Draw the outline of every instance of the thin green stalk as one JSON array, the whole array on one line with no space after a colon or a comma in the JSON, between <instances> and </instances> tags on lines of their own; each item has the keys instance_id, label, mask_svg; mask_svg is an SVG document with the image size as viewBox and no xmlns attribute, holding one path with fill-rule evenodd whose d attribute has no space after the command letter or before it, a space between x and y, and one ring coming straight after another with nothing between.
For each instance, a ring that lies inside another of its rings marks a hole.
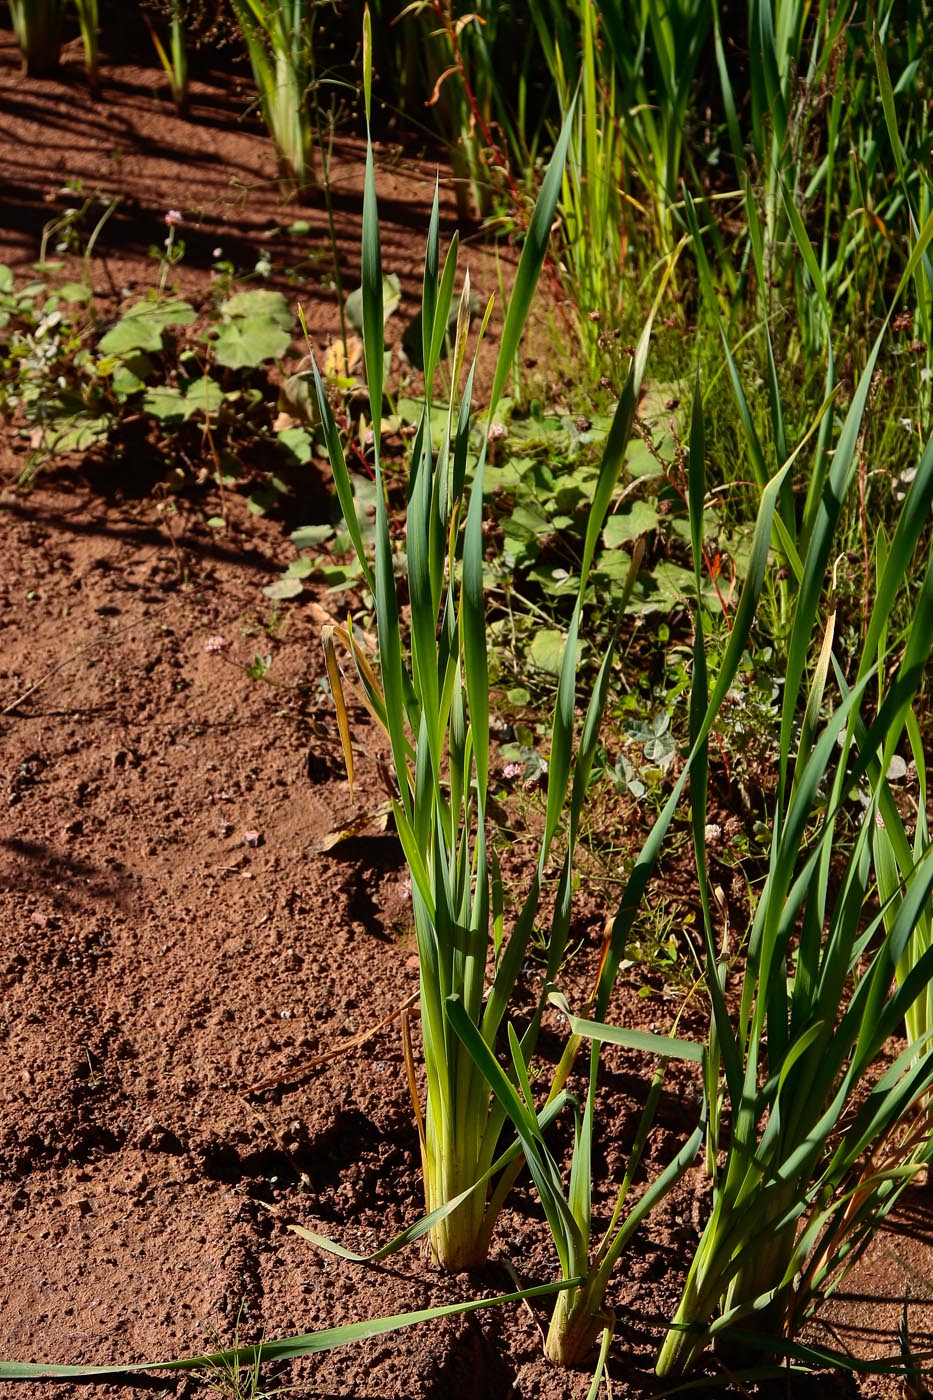
<instances>
[{"instance_id":1,"label":"thin green stalk","mask_svg":"<svg viewBox=\"0 0 933 1400\"><path fill-rule=\"evenodd\" d=\"M76 0L76 5L85 56L85 64L89 82L92 92L96 93L99 86L99 13L98 0Z\"/></svg>"},{"instance_id":2,"label":"thin green stalk","mask_svg":"<svg viewBox=\"0 0 933 1400\"><path fill-rule=\"evenodd\" d=\"M14 29L22 57L24 71L31 77L41 77L51 75L58 67L62 41L64 0L10 0L10 11Z\"/></svg>"},{"instance_id":3,"label":"thin green stalk","mask_svg":"<svg viewBox=\"0 0 933 1400\"><path fill-rule=\"evenodd\" d=\"M172 0L170 11L170 28L169 47L167 51L146 9L142 11L155 50L168 79L173 102L179 115L184 116L188 110L189 90L187 49L182 0Z\"/></svg>"}]
</instances>

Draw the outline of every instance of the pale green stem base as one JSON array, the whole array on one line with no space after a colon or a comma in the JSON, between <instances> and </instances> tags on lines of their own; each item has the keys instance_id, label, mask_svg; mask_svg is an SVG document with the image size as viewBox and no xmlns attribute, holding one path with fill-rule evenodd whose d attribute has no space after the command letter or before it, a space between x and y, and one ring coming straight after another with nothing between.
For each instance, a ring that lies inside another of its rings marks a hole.
<instances>
[{"instance_id":1,"label":"pale green stem base","mask_svg":"<svg viewBox=\"0 0 933 1400\"><path fill-rule=\"evenodd\" d=\"M545 1353L548 1359L558 1365L569 1368L582 1366L594 1348L600 1335L611 1321L602 1310L605 1286L601 1281L596 1289L591 1286L569 1289L558 1294L545 1343Z\"/></svg>"},{"instance_id":2,"label":"pale green stem base","mask_svg":"<svg viewBox=\"0 0 933 1400\"><path fill-rule=\"evenodd\" d=\"M450 1272L481 1268L487 1261L489 1239L486 1218L486 1190L481 1186L449 1215L435 1225L430 1232L428 1238L431 1256L438 1266ZM434 1210L459 1195L478 1179L481 1172L474 1162L465 1166L455 1161L437 1165L434 1171L425 1170L426 1200L428 1211Z\"/></svg>"},{"instance_id":3,"label":"pale green stem base","mask_svg":"<svg viewBox=\"0 0 933 1400\"><path fill-rule=\"evenodd\" d=\"M708 1259L703 1248L708 1239L715 1247L714 1221L710 1221L699 1247L671 1327L662 1346L655 1369L660 1378L678 1378L692 1371L712 1341L715 1353L733 1368L760 1364L766 1357L765 1349L734 1340L731 1326L724 1328L712 1338L709 1329L713 1320L737 1307L741 1310L733 1325L735 1329L776 1337L783 1336L789 1289L781 1289L767 1307L755 1309L751 1304L771 1288L776 1288L786 1274L794 1243L797 1226L786 1227L772 1235L767 1247L763 1247L738 1270L725 1290L722 1282L724 1268L730 1261L717 1256L714 1246ZM778 1219L782 1202L775 1202L773 1214Z\"/></svg>"}]
</instances>

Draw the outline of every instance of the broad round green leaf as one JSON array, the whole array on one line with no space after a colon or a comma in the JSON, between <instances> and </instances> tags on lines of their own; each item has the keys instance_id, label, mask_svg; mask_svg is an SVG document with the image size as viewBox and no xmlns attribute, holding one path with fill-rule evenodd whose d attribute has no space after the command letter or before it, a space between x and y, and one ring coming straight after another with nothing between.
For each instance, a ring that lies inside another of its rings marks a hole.
<instances>
[{"instance_id":1,"label":"broad round green leaf","mask_svg":"<svg viewBox=\"0 0 933 1400\"><path fill-rule=\"evenodd\" d=\"M290 539L297 549L313 549L333 536L333 527L326 524L320 525L311 525L300 527L291 532Z\"/></svg>"},{"instance_id":2,"label":"broad round green leaf","mask_svg":"<svg viewBox=\"0 0 933 1400\"><path fill-rule=\"evenodd\" d=\"M296 597L304 590L300 578L290 577L284 577L262 589L264 595L274 601L281 601Z\"/></svg>"},{"instance_id":3,"label":"broad round green leaf","mask_svg":"<svg viewBox=\"0 0 933 1400\"><path fill-rule=\"evenodd\" d=\"M230 368L254 368L265 360L281 358L291 343L291 334L280 326L275 318L262 315L234 320L221 328L214 343L215 360L221 365Z\"/></svg>"},{"instance_id":4,"label":"broad round green leaf","mask_svg":"<svg viewBox=\"0 0 933 1400\"><path fill-rule=\"evenodd\" d=\"M191 411L181 390L168 386L156 386L146 392L142 404L144 412L161 421L182 420L187 418Z\"/></svg>"},{"instance_id":5,"label":"broad round green leaf","mask_svg":"<svg viewBox=\"0 0 933 1400\"><path fill-rule=\"evenodd\" d=\"M194 322L196 315L194 308L187 302L180 299L172 298L158 302L140 302L131 307L110 331L103 336L99 344L99 351L104 354L122 354L136 350L155 352L161 349L163 332L169 326L188 325Z\"/></svg>"},{"instance_id":6,"label":"broad round green leaf","mask_svg":"<svg viewBox=\"0 0 933 1400\"><path fill-rule=\"evenodd\" d=\"M293 328L295 318L282 292L265 289L254 289L236 293L221 304L220 311L224 321L231 321L256 317L274 322L280 329L291 332Z\"/></svg>"},{"instance_id":7,"label":"broad round green leaf","mask_svg":"<svg viewBox=\"0 0 933 1400\"><path fill-rule=\"evenodd\" d=\"M605 547L613 548L623 543L627 543L656 528L659 518L655 505L648 501L637 500L626 510L610 516L606 522L603 534Z\"/></svg>"},{"instance_id":8,"label":"broad round green leaf","mask_svg":"<svg viewBox=\"0 0 933 1400\"><path fill-rule=\"evenodd\" d=\"M288 580L303 579L309 576L314 572L315 565L313 560L306 558L299 558L291 563L286 570L283 577Z\"/></svg>"},{"instance_id":9,"label":"broad round green leaf","mask_svg":"<svg viewBox=\"0 0 933 1400\"><path fill-rule=\"evenodd\" d=\"M186 389L185 398L189 412L199 411L207 415L219 411L224 401L224 395L219 384L208 376L204 376L191 382Z\"/></svg>"},{"instance_id":10,"label":"broad round green leaf","mask_svg":"<svg viewBox=\"0 0 933 1400\"><path fill-rule=\"evenodd\" d=\"M564 633L558 629L544 628L538 631L533 638L529 647L529 659L534 666L553 675L559 675L562 665L566 638Z\"/></svg>"}]
</instances>

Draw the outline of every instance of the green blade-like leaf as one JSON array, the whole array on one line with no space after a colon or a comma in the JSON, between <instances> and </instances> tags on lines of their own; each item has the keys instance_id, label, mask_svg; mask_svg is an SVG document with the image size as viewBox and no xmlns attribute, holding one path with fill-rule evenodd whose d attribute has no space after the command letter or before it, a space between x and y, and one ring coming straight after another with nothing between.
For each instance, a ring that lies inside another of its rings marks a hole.
<instances>
[{"instance_id":1,"label":"green blade-like leaf","mask_svg":"<svg viewBox=\"0 0 933 1400\"><path fill-rule=\"evenodd\" d=\"M552 988L547 998L565 1017L573 1033L583 1038L613 1044L659 1056L697 1062L703 1062L706 1047L700 1043L629 1028L614 1026L604 1022L577 1017L572 1012L564 996Z\"/></svg>"},{"instance_id":2,"label":"green blade-like leaf","mask_svg":"<svg viewBox=\"0 0 933 1400\"><path fill-rule=\"evenodd\" d=\"M504 324L487 416L492 421L513 363L546 252L560 192L561 183L573 126L576 103L575 97L565 116L560 134L543 180L523 246Z\"/></svg>"},{"instance_id":3,"label":"green blade-like leaf","mask_svg":"<svg viewBox=\"0 0 933 1400\"><path fill-rule=\"evenodd\" d=\"M314 356L311 356L311 366L320 416L324 431L326 445L342 514L358 560L371 593L375 595L376 588L374 575L364 546L357 515L352 486L339 433Z\"/></svg>"},{"instance_id":4,"label":"green blade-like leaf","mask_svg":"<svg viewBox=\"0 0 933 1400\"><path fill-rule=\"evenodd\" d=\"M373 153L367 120L367 147L365 164L361 264L363 342L367 385L369 392L374 446L377 462L380 454L383 389L385 368L385 329L383 301L383 279Z\"/></svg>"},{"instance_id":5,"label":"green blade-like leaf","mask_svg":"<svg viewBox=\"0 0 933 1400\"><path fill-rule=\"evenodd\" d=\"M223 1368L235 1363L246 1366L262 1362L284 1361L323 1352L432 1320L551 1295L580 1284L583 1280L574 1278L534 1287L509 1294L471 1300L359 1322L321 1331L265 1341L247 1346L165 1361L103 1365L45 1365L41 1363L0 1362L0 1380L42 1380L57 1379L88 1380L115 1379L151 1371L173 1371Z\"/></svg>"},{"instance_id":6,"label":"green blade-like leaf","mask_svg":"<svg viewBox=\"0 0 933 1400\"><path fill-rule=\"evenodd\" d=\"M509 1117L519 1136L528 1166L539 1194L559 1256L564 1278L577 1271L572 1267L584 1248L582 1232L563 1195L558 1168L543 1143L540 1124L532 1109L527 1107L457 998L447 998L446 1012L453 1027Z\"/></svg>"}]
</instances>

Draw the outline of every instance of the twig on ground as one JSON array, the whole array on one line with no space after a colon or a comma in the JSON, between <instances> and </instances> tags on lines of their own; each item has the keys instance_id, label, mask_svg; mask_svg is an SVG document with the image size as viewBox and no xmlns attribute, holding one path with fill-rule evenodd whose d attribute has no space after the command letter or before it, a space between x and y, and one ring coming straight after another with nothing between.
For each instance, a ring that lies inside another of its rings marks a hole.
<instances>
[{"instance_id":1,"label":"twig on ground","mask_svg":"<svg viewBox=\"0 0 933 1400\"><path fill-rule=\"evenodd\" d=\"M315 1068L356 1048L363 1044L401 1015L417 1002L419 994L413 993L405 1001L395 1008L382 1020L355 1036L339 1043L330 1049L315 1056L288 1072L255 1083L242 1090L242 1095L246 1097L270 1088L278 1087L284 1084L296 1084L309 1075Z\"/></svg>"},{"instance_id":2,"label":"twig on ground","mask_svg":"<svg viewBox=\"0 0 933 1400\"><path fill-rule=\"evenodd\" d=\"M108 637L98 639L80 647L68 657L58 662L51 668L36 682L0 709L0 716L6 715L16 709L30 696L42 687L58 672L74 662L87 652L97 647L110 645L118 637L138 627L141 622L133 622L119 629Z\"/></svg>"}]
</instances>

